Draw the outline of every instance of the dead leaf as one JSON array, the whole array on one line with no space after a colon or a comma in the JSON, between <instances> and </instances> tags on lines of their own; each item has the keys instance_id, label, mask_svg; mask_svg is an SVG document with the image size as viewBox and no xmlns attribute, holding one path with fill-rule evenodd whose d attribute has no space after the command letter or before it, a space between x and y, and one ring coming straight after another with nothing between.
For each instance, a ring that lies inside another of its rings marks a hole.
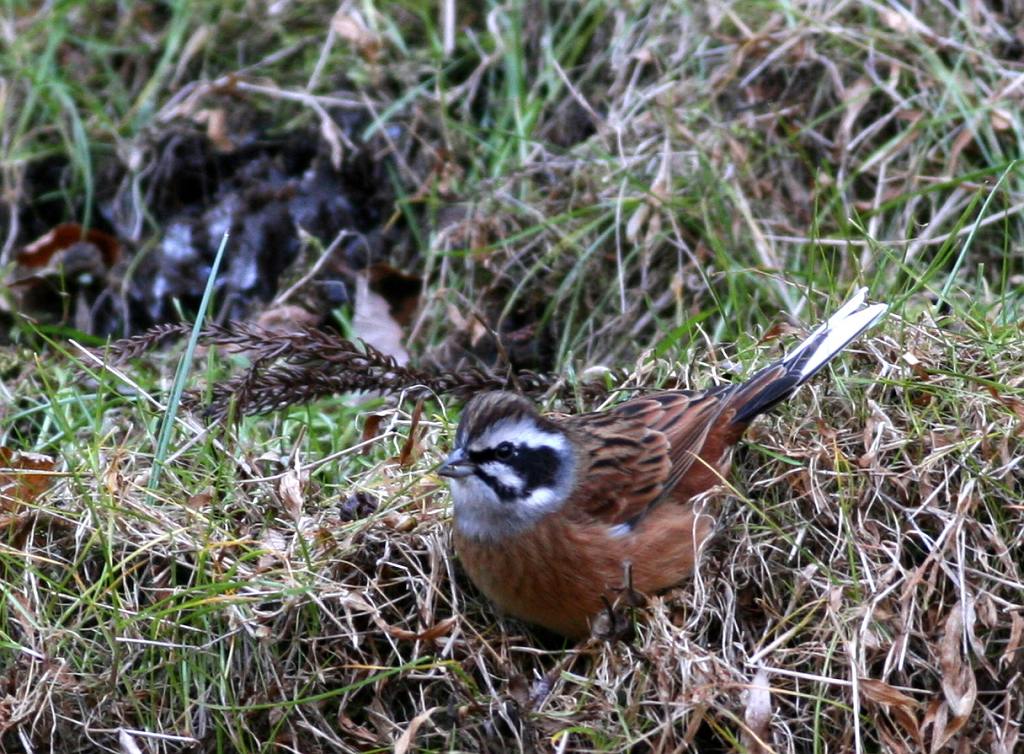
<instances>
[{"instance_id":1,"label":"dead leaf","mask_svg":"<svg viewBox=\"0 0 1024 754\"><path fill-rule=\"evenodd\" d=\"M122 754L143 754L143 750L134 736L122 727L119 731L119 743Z\"/></svg>"},{"instance_id":2,"label":"dead leaf","mask_svg":"<svg viewBox=\"0 0 1024 754\"><path fill-rule=\"evenodd\" d=\"M961 128L959 134L954 138L949 151L948 164L948 170L952 173L956 172L960 155L974 140L974 131L970 126L965 124Z\"/></svg>"},{"instance_id":3,"label":"dead leaf","mask_svg":"<svg viewBox=\"0 0 1024 754\"><path fill-rule=\"evenodd\" d=\"M510 678L507 685L507 694L518 704L521 709L528 709L530 698L530 685L527 676L517 673Z\"/></svg>"},{"instance_id":4,"label":"dead leaf","mask_svg":"<svg viewBox=\"0 0 1024 754\"><path fill-rule=\"evenodd\" d=\"M257 560L257 569L262 572L270 570L277 567L284 562L289 543L289 537L283 532L276 529L267 529L257 543L263 551Z\"/></svg>"},{"instance_id":5,"label":"dead leaf","mask_svg":"<svg viewBox=\"0 0 1024 754\"><path fill-rule=\"evenodd\" d=\"M779 338L790 335L799 334L800 329L786 322L780 322L773 325L763 334L757 343L763 344Z\"/></svg>"},{"instance_id":6,"label":"dead leaf","mask_svg":"<svg viewBox=\"0 0 1024 754\"><path fill-rule=\"evenodd\" d=\"M366 273L368 277L370 289L384 298L388 303L390 315L404 328L410 326L418 309L423 286L422 278L416 275L406 273L386 263L376 263L367 268Z\"/></svg>"},{"instance_id":7,"label":"dead leaf","mask_svg":"<svg viewBox=\"0 0 1024 754\"><path fill-rule=\"evenodd\" d=\"M441 707L432 707L415 716L406 729L396 742L393 750L394 754L407 754L418 730L421 725L429 719Z\"/></svg>"},{"instance_id":8,"label":"dead leaf","mask_svg":"<svg viewBox=\"0 0 1024 754\"><path fill-rule=\"evenodd\" d=\"M933 730L933 738L930 753L935 754L941 746L938 740L939 732L945 730L949 715L949 711L948 706L942 698L935 698L930 702L924 717L922 728L925 731L930 725Z\"/></svg>"},{"instance_id":9,"label":"dead leaf","mask_svg":"<svg viewBox=\"0 0 1024 754\"><path fill-rule=\"evenodd\" d=\"M968 658L963 657L962 646L965 628L965 604L958 601L950 611L945 624L944 634L939 646L939 661L944 699L935 714L932 735L931 752L935 754L966 724L974 705L977 695L977 687L975 675Z\"/></svg>"},{"instance_id":10,"label":"dead leaf","mask_svg":"<svg viewBox=\"0 0 1024 754\"><path fill-rule=\"evenodd\" d=\"M421 398L417 403L413 411L411 419L409 433L400 451L398 462L402 468L408 468L413 464L420 454L419 442L417 436L419 423L421 418L423 407L423 401Z\"/></svg>"},{"instance_id":11,"label":"dead leaf","mask_svg":"<svg viewBox=\"0 0 1024 754\"><path fill-rule=\"evenodd\" d=\"M17 254L17 261L21 266L29 268L40 268L57 264L54 256L82 242L90 244L99 250L103 263L109 269L121 259L121 246L118 240L109 234L94 228L86 230L79 223L63 223L55 227L47 233L26 246Z\"/></svg>"},{"instance_id":12,"label":"dead leaf","mask_svg":"<svg viewBox=\"0 0 1024 754\"><path fill-rule=\"evenodd\" d=\"M1003 405L1011 410L1021 422L1024 422L1024 401L1017 397L1004 395L998 392L995 387L989 386L987 389L994 398ZM1024 423L1015 432L1019 435L1024 434Z\"/></svg>"},{"instance_id":13,"label":"dead leaf","mask_svg":"<svg viewBox=\"0 0 1024 754\"><path fill-rule=\"evenodd\" d=\"M432 641L448 634L457 621L456 617L449 617L419 632L415 632L394 626L386 626L386 631L394 637L401 640L416 641Z\"/></svg>"},{"instance_id":14,"label":"dead leaf","mask_svg":"<svg viewBox=\"0 0 1024 754\"><path fill-rule=\"evenodd\" d=\"M51 486L57 461L48 455L14 450L0 445L0 510L14 511L18 504L30 503Z\"/></svg>"},{"instance_id":15,"label":"dead leaf","mask_svg":"<svg viewBox=\"0 0 1024 754\"><path fill-rule=\"evenodd\" d=\"M357 737L365 743L374 744L378 743L378 739L376 735L367 728L358 724L340 710L337 719L339 727L348 735Z\"/></svg>"},{"instance_id":16,"label":"dead leaf","mask_svg":"<svg viewBox=\"0 0 1024 754\"><path fill-rule=\"evenodd\" d=\"M953 446L962 441L962 435L956 428L946 432L938 430L931 430L928 434L928 439L933 450L937 450Z\"/></svg>"},{"instance_id":17,"label":"dead leaf","mask_svg":"<svg viewBox=\"0 0 1024 754\"><path fill-rule=\"evenodd\" d=\"M381 521L384 525L399 533L407 533L413 530L418 524L418 520L413 516L397 513L391 513L384 516Z\"/></svg>"},{"instance_id":18,"label":"dead leaf","mask_svg":"<svg viewBox=\"0 0 1024 754\"><path fill-rule=\"evenodd\" d=\"M193 119L198 123L206 126L206 137L218 152L227 154L235 151L236 145L231 137L228 123L227 112L224 108L210 108L197 111Z\"/></svg>"},{"instance_id":19,"label":"dead leaf","mask_svg":"<svg viewBox=\"0 0 1024 754\"><path fill-rule=\"evenodd\" d=\"M915 700L884 681L875 679L861 678L859 684L865 698L887 707L900 706L910 709L914 709L918 706Z\"/></svg>"},{"instance_id":20,"label":"dead leaf","mask_svg":"<svg viewBox=\"0 0 1024 754\"><path fill-rule=\"evenodd\" d=\"M298 472L293 468L285 472L279 482L278 491L285 509L294 521L298 521L302 514L304 499L301 480Z\"/></svg>"},{"instance_id":21,"label":"dead leaf","mask_svg":"<svg viewBox=\"0 0 1024 754\"><path fill-rule=\"evenodd\" d=\"M744 718L746 725L743 731L743 740L747 751L751 754L762 754L772 751L769 743L771 736L770 725L773 714L771 693L771 689L767 671L762 668L757 673L748 688Z\"/></svg>"},{"instance_id":22,"label":"dead leaf","mask_svg":"<svg viewBox=\"0 0 1024 754\"><path fill-rule=\"evenodd\" d=\"M349 43L358 53L371 62L378 58L382 45L380 36L367 26L361 14L347 10L339 10L332 19L331 28L339 38Z\"/></svg>"},{"instance_id":23,"label":"dead leaf","mask_svg":"<svg viewBox=\"0 0 1024 754\"><path fill-rule=\"evenodd\" d=\"M366 454L370 452L372 444L371 441L378 437L380 433L380 426L384 417L382 414L368 414L364 420L364 425L362 431L360 444L363 446L360 454Z\"/></svg>"},{"instance_id":24,"label":"dead leaf","mask_svg":"<svg viewBox=\"0 0 1024 754\"><path fill-rule=\"evenodd\" d=\"M446 306L446 314L451 324L454 331L461 332L467 331L469 327L469 322L450 301Z\"/></svg>"},{"instance_id":25,"label":"dead leaf","mask_svg":"<svg viewBox=\"0 0 1024 754\"><path fill-rule=\"evenodd\" d=\"M865 699L884 708L903 729L922 748L921 728L916 715L919 705L917 701L884 681L873 679L864 678L859 680L860 689Z\"/></svg>"},{"instance_id":26,"label":"dead leaf","mask_svg":"<svg viewBox=\"0 0 1024 754\"><path fill-rule=\"evenodd\" d=\"M992 128L996 131L1005 131L1012 128L1014 122L1012 113L1009 109L998 107L994 107L991 111L990 116Z\"/></svg>"},{"instance_id":27,"label":"dead leaf","mask_svg":"<svg viewBox=\"0 0 1024 754\"><path fill-rule=\"evenodd\" d=\"M905 11L900 11L887 8L879 8L879 16L883 24L893 31L900 35L904 35L908 33L912 26L918 26L917 22L912 22L910 15Z\"/></svg>"},{"instance_id":28,"label":"dead leaf","mask_svg":"<svg viewBox=\"0 0 1024 754\"><path fill-rule=\"evenodd\" d=\"M299 332L308 328L317 326L320 322L321 317L300 306L288 304L284 304L268 309L260 314L257 320L258 326L276 333L285 334Z\"/></svg>"},{"instance_id":29,"label":"dead leaf","mask_svg":"<svg viewBox=\"0 0 1024 754\"><path fill-rule=\"evenodd\" d=\"M331 164L335 171L341 171L342 165L344 158L344 141L343 136L337 124L325 113L320 119L320 126L319 130L320 134L329 147Z\"/></svg>"},{"instance_id":30,"label":"dead leaf","mask_svg":"<svg viewBox=\"0 0 1024 754\"><path fill-rule=\"evenodd\" d=\"M121 471L122 454L118 452L113 457L104 471L102 476L103 486L110 495L115 498L119 497L122 493L125 486L125 481Z\"/></svg>"},{"instance_id":31,"label":"dead leaf","mask_svg":"<svg viewBox=\"0 0 1024 754\"><path fill-rule=\"evenodd\" d=\"M905 745L903 737L898 734L894 729L890 729L890 723L883 719L873 722L883 748L881 750L889 754L916 754L920 752L920 748L910 749Z\"/></svg>"},{"instance_id":32,"label":"dead leaf","mask_svg":"<svg viewBox=\"0 0 1024 754\"><path fill-rule=\"evenodd\" d=\"M1010 634L1005 648L1000 658L1000 665L1004 667L1008 667L1013 663L1017 661L1019 652L1024 634L1024 619L1019 612L1010 612L1011 628Z\"/></svg>"},{"instance_id":33,"label":"dead leaf","mask_svg":"<svg viewBox=\"0 0 1024 754\"><path fill-rule=\"evenodd\" d=\"M641 202L628 220L626 225L625 236L626 240L632 244L636 243L641 230L646 223L651 211L650 205L646 202Z\"/></svg>"},{"instance_id":34,"label":"dead leaf","mask_svg":"<svg viewBox=\"0 0 1024 754\"><path fill-rule=\"evenodd\" d=\"M212 486L208 486L201 491L190 496L186 503L186 507L195 510L200 510L208 508L214 499L214 490Z\"/></svg>"},{"instance_id":35,"label":"dead leaf","mask_svg":"<svg viewBox=\"0 0 1024 754\"><path fill-rule=\"evenodd\" d=\"M851 141L853 128L858 117L869 101L874 85L872 81L865 77L861 77L845 90L842 94L842 101L846 107L838 131L837 147L844 148Z\"/></svg>"},{"instance_id":36,"label":"dead leaf","mask_svg":"<svg viewBox=\"0 0 1024 754\"><path fill-rule=\"evenodd\" d=\"M386 355L391 356L399 366L407 365L410 355L404 346L405 335L399 323L392 317L388 303L383 296L370 290L368 278L364 275L359 275L356 280L356 292L353 322L353 330L356 336Z\"/></svg>"},{"instance_id":37,"label":"dead leaf","mask_svg":"<svg viewBox=\"0 0 1024 754\"><path fill-rule=\"evenodd\" d=\"M97 296L107 282L109 269L121 258L121 246L114 237L95 229L86 230L76 223L66 223L58 226L21 250L17 256L18 264L5 281L15 293L15 306L31 316L72 325L78 329L88 331L92 329L93 305Z\"/></svg>"}]
</instances>

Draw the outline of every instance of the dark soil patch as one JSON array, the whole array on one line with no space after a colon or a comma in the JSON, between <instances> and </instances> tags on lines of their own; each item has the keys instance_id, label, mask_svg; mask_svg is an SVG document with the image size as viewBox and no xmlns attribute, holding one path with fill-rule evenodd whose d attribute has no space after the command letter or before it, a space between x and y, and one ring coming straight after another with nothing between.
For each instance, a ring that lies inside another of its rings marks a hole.
<instances>
[{"instance_id":1,"label":"dark soil patch","mask_svg":"<svg viewBox=\"0 0 1024 754\"><path fill-rule=\"evenodd\" d=\"M315 131L301 128L281 135L255 129L240 137L229 151L217 147L207 135L179 123L158 136L151 150L153 164L130 169L114 157L103 158L97 171L95 228L118 239L124 252L116 263L71 267L64 256L43 268L21 264L14 277L22 312L45 322L67 324L96 335L129 336L152 326L191 317L197 308L222 236L231 233L216 287L217 320L246 319L267 305L279 291L283 277L298 278L318 257L309 235L325 249L342 233L342 241L301 294L305 308L323 317L349 297L349 275L377 261L410 255L407 234L399 223L383 229L393 210L394 194L387 166L389 157L372 153L373 144L349 151L336 169L327 146ZM20 211L17 249L23 249L61 224L83 217L84 199L68 204L61 189L69 166L51 158L34 164L28 171ZM92 258L87 249L79 249L75 257ZM351 136L357 126L353 121L343 129ZM85 238L77 246L90 246Z\"/></svg>"}]
</instances>

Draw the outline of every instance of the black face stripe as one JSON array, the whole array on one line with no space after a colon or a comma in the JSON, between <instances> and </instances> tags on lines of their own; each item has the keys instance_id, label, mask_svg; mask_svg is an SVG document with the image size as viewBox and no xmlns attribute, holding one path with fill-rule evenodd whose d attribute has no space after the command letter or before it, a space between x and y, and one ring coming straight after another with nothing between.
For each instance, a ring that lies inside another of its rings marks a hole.
<instances>
[{"instance_id":1,"label":"black face stripe","mask_svg":"<svg viewBox=\"0 0 1024 754\"><path fill-rule=\"evenodd\" d=\"M482 466L487 463L496 461L505 465L522 480L524 476L516 461L517 452L510 458L498 459L496 448L487 448L479 451L468 451L467 455L475 466L474 472L476 476L489 485L498 497L505 501L513 501L523 495L529 495L529 489L525 482L523 488L521 489L504 484L496 477L484 470Z\"/></svg>"},{"instance_id":2,"label":"black face stripe","mask_svg":"<svg viewBox=\"0 0 1024 754\"><path fill-rule=\"evenodd\" d=\"M514 500L520 496L519 491L513 488L503 484L495 477L489 474L478 467L475 470L475 475L491 487L492 489L499 498L506 501L510 501Z\"/></svg>"},{"instance_id":3,"label":"black face stripe","mask_svg":"<svg viewBox=\"0 0 1024 754\"><path fill-rule=\"evenodd\" d=\"M534 447L514 444L512 457L498 459L495 447L481 450L468 452L469 459L474 463L476 475L490 486L500 498L508 500L529 496L535 489L555 486L558 480L558 474L561 464L558 452L553 448L544 446ZM502 463L510 468L524 483L522 489L515 489L502 483L482 468L484 464L496 461Z\"/></svg>"},{"instance_id":4,"label":"black face stripe","mask_svg":"<svg viewBox=\"0 0 1024 754\"><path fill-rule=\"evenodd\" d=\"M557 451L550 447L525 447L512 458L520 464L515 467L526 479L526 494L538 488L555 486L559 469L561 464Z\"/></svg>"},{"instance_id":5,"label":"black face stripe","mask_svg":"<svg viewBox=\"0 0 1024 754\"><path fill-rule=\"evenodd\" d=\"M499 460L497 456L497 452L495 448L487 448L480 450L468 450L468 456L472 462L478 465L492 461ZM513 459L501 459L501 462L512 465L509 461Z\"/></svg>"}]
</instances>

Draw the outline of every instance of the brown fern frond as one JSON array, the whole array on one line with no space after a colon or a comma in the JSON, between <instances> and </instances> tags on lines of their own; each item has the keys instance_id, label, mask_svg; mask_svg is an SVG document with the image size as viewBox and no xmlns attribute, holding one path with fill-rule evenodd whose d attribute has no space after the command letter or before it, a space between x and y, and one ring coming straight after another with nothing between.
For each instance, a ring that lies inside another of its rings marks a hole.
<instances>
[{"instance_id":1,"label":"brown fern frond","mask_svg":"<svg viewBox=\"0 0 1024 754\"><path fill-rule=\"evenodd\" d=\"M137 358L168 343L188 335L192 329L192 325L188 323L175 323L156 326L138 335L113 341L101 347L87 349L105 363L115 366Z\"/></svg>"},{"instance_id":2,"label":"brown fern frond","mask_svg":"<svg viewBox=\"0 0 1024 754\"><path fill-rule=\"evenodd\" d=\"M216 422L226 418L234 405L235 417L271 412L339 393L370 392L392 395L404 393L414 398L450 395L461 400L483 390L512 389L534 398L550 393L562 398L579 397L595 400L609 392L604 385L571 386L558 375L522 371L500 374L472 366L450 371L400 366L394 359L362 341L355 342L325 330L309 328L286 332L249 323L236 322L224 325L210 324L200 334L200 344L246 354L252 363L244 371L208 387L188 390L183 397L185 406ZM98 354L109 362L122 363L192 331L189 324L159 326L135 337L113 342ZM210 399L204 404L203 396L208 389Z\"/></svg>"}]
</instances>

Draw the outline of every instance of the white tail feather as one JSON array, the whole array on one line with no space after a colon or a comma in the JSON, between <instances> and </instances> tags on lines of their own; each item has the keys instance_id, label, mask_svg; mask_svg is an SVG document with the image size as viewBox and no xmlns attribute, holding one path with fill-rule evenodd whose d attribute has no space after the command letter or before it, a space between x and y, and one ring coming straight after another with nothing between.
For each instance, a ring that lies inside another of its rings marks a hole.
<instances>
[{"instance_id":1,"label":"white tail feather","mask_svg":"<svg viewBox=\"0 0 1024 754\"><path fill-rule=\"evenodd\" d=\"M799 362L798 384L802 384L819 370L856 338L880 319L886 312L888 307L884 304L864 305L868 288L861 288L824 323L814 330L809 337L782 360L785 365L793 365Z\"/></svg>"}]
</instances>

